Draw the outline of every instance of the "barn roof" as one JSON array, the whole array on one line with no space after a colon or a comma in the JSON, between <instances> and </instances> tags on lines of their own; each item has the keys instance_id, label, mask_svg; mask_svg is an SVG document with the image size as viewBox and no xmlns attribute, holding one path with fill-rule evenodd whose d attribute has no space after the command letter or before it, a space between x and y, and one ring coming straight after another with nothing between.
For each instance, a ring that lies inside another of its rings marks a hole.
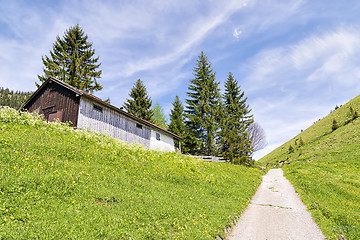
<instances>
[{"instance_id":1,"label":"barn roof","mask_svg":"<svg viewBox=\"0 0 360 240\"><path fill-rule=\"evenodd\" d=\"M79 95L80 96L85 97L97 103L107 107L115 111L132 119L145 125L163 132L173 136L174 137L179 140L183 139L179 136L150 122L147 121L127 112L117 107L112 105L109 103L104 101L97 97L82 90L76 88L68 84L53 77L49 77L30 97L26 102L21 105L20 110L24 108L31 100L33 98L41 91L41 89L49 83L54 82L62 86Z\"/></svg>"}]
</instances>

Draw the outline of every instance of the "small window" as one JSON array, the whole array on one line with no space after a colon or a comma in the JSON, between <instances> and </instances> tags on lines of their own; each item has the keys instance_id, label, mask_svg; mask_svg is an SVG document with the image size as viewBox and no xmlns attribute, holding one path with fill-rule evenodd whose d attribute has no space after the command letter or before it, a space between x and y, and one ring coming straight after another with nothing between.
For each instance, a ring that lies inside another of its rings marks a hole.
<instances>
[{"instance_id":1,"label":"small window","mask_svg":"<svg viewBox=\"0 0 360 240\"><path fill-rule=\"evenodd\" d=\"M93 106L94 110L101 112L103 111L103 108L99 106L94 104Z\"/></svg>"},{"instance_id":2,"label":"small window","mask_svg":"<svg viewBox=\"0 0 360 240\"><path fill-rule=\"evenodd\" d=\"M50 106L42 109L43 114L49 114L53 112L55 112L55 105L51 106Z\"/></svg>"},{"instance_id":3,"label":"small window","mask_svg":"<svg viewBox=\"0 0 360 240\"><path fill-rule=\"evenodd\" d=\"M156 138L159 142L160 140L160 134L158 133L156 133Z\"/></svg>"},{"instance_id":4,"label":"small window","mask_svg":"<svg viewBox=\"0 0 360 240\"><path fill-rule=\"evenodd\" d=\"M142 125L137 123L136 126L137 128L142 129Z\"/></svg>"}]
</instances>

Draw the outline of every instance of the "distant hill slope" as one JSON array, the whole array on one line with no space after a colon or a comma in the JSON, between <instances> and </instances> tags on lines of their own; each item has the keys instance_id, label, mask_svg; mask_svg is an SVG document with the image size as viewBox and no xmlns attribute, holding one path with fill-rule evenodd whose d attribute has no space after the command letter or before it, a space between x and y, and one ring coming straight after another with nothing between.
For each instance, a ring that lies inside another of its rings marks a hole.
<instances>
[{"instance_id":1,"label":"distant hill slope","mask_svg":"<svg viewBox=\"0 0 360 240\"><path fill-rule=\"evenodd\" d=\"M190 239L214 239L218 236L224 238L226 229L232 224L246 207L261 181L261 175L257 169L231 164L206 162L179 154L151 151L137 145L130 145L109 137L71 128L59 123L45 123L36 114L20 113L12 109L0 108L0 239Z\"/></svg>"},{"instance_id":2,"label":"distant hill slope","mask_svg":"<svg viewBox=\"0 0 360 240\"><path fill-rule=\"evenodd\" d=\"M360 113L360 95L336 110L307 129L260 160L260 162L269 166L282 166L285 175L293 185L310 211L323 232L328 239L360 239L360 118L356 116L355 112ZM337 122L338 128L333 130L334 120Z\"/></svg>"},{"instance_id":3,"label":"distant hill slope","mask_svg":"<svg viewBox=\"0 0 360 240\"><path fill-rule=\"evenodd\" d=\"M335 141L346 140L344 139L352 136L347 135L342 135L341 132L347 132L348 128L355 124L359 124L359 121L353 121L353 113L351 113L351 109L359 114L360 114L360 95L353 99L346 104L333 111L327 116L317 122L290 140L268 154L259 160L260 163L267 164L271 166L276 165L280 165L294 161L301 160L308 158L312 158L315 149L313 149L314 145L320 151L332 146L316 146L326 139L331 139L335 133L332 132L333 120L336 120L339 127L335 132L340 133L340 138ZM360 129L355 128L353 133L349 133L355 135L360 135ZM294 151L289 150L291 145ZM349 123L353 124L348 126Z\"/></svg>"}]
</instances>

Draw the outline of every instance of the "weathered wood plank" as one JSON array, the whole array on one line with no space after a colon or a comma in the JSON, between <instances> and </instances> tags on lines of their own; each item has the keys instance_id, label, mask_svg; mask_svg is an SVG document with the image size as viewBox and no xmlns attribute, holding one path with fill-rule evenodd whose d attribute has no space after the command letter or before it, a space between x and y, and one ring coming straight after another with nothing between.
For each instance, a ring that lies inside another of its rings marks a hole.
<instances>
[{"instance_id":1,"label":"weathered wood plank","mask_svg":"<svg viewBox=\"0 0 360 240\"><path fill-rule=\"evenodd\" d=\"M141 124L142 128L136 127L137 122L109 108L105 106L100 106L99 104L92 101L84 97L81 97L80 104L80 108L78 120L78 127L81 128L103 133L108 133L112 137L117 138L130 143L138 143L148 147L150 146L150 136L151 132L149 127ZM99 111L99 107L101 107L103 111ZM94 104L98 106L94 108Z\"/></svg>"},{"instance_id":2,"label":"weathered wood plank","mask_svg":"<svg viewBox=\"0 0 360 240\"><path fill-rule=\"evenodd\" d=\"M45 119L49 121L49 115L57 112L58 111L62 111L62 122L72 122L71 126L76 126L77 124L79 103L79 97L77 97L75 93L64 87L54 82L51 82L42 88L40 92L29 101L23 108L31 112L37 111L39 114L43 114Z\"/></svg>"}]
</instances>

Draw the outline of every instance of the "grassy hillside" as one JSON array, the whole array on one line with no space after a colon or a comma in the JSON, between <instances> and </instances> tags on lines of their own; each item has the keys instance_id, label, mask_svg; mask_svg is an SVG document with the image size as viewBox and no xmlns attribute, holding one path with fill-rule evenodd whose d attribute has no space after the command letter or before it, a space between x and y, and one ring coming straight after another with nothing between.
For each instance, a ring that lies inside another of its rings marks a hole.
<instances>
[{"instance_id":1,"label":"grassy hillside","mask_svg":"<svg viewBox=\"0 0 360 240\"><path fill-rule=\"evenodd\" d=\"M360 114L360 95L346 104L342 106L314 124L304 131L296 136L292 139L285 143L281 146L259 160L261 163L270 165L270 166L282 164L288 160L293 161L296 159L304 159L300 156L306 153L307 148L301 147L300 144L301 138L304 145L309 146L312 144L317 145L319 140L324 139L331 137L333 120L335 119L340 127L340 128L345 125L350 121L352 117L350 111L350 107L355 111ZM293 154L289 153L289 147L292 146L295 150ZM312 155L312 149L311 152L307 155ZM359 132L353 133L355 135ZM323 148L327 148L324 145ZM355 124L354 122L351 123Z\"/></svg>"},{"instance_id":2,"label":"grassy hillside","mask_svg":"<svg viewBox=\"0 0 360 240\"><path fill-rule=\"evenodd\" d=\"M245 208L261 181L260 173L255 169L227 164L205 162L178 154L150 151L138 146L126 144L108 137L82 131L76 131L59 123L49 124L39 120L38 116L17 112L11 109L0 109L0 239L26 239L30 238L51 239L184 239L213 239L217 236L224 237L224 232Z\"/></svg>"},{"instance_id":3,"label":"grassy hillside","mask_svg":"<svg viewBox=\"0 0 360 240\"><path fill-rule=\"evenodd\" d=\"M290 180L324 233L328 239L360 239L360 118L355 118L354 111L360 112L360 95L322 119L303 132L260 160L263 163L272 166L282 166L286 177ZM340 127L333 131L332 128L334 118Z\"/></svg>"}]
</instances>

